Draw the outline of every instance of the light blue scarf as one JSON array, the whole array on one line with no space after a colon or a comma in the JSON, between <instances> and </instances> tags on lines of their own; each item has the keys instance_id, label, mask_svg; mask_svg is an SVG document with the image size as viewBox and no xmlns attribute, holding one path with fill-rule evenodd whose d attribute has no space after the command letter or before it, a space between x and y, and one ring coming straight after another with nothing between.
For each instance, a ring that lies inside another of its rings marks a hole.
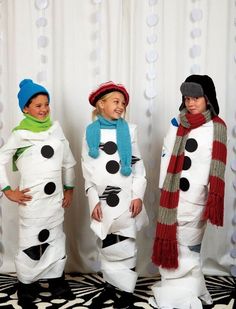
<instances>
[{"instance_id":1,"label":"light blue scarf","mask_svg":"<svg viewBox=\"0 0 236 309\"><path fill-rule=\"evenodd\" d=\"M99 115L97 120L92 123L87 127L86 132L86 139L89 149L89 156L96 159L99 155L99 150L100 140L101 136L100 129L116 129L117 143L118 152L120 157L121 163L121 171L120 169L121 174L125 176L129 176L132 172L131 165L132 152L131 147L131 140L128 123L122 118L120 118L117 120L108 120L103 117Z\"/></svg>"}]
</instances>

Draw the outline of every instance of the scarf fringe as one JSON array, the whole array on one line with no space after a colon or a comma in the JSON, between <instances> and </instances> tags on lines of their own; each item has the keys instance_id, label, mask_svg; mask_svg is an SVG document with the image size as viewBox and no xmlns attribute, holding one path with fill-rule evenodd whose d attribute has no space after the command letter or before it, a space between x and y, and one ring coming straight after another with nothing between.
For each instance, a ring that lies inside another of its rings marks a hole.
<instances>
[{"instance_id":1,"label":"scarf fringe","mask_svg":"<svg viewBox=\"0 0 236 309\"><path fill-rule=\"evenodd\" d=\"M174 269L178 268L178 249L177 245L176 232L177 226L176 224L170 225L168 225L159 223L157 224L156 233L156 237L154 242L152 259L153 263L157 265L158 266L169 269Z\"/></svg>"},{"instance_id":2,"label":"scarf fringe","mask_svg":"<svg viewBox=\"0 0 236 309\"><path fill-rule=\"evenodd\" d=\"M178 268L178 256L177 251L178 253L177 244L177 240L166 240L158 238L156 238L154 243L152 260L155 265L168 269L174 269Z\"/></svg>"},{"instance_id":3,"label":"scarf fringe","mask_svg":"<svg viewBox=\"0 0 236 309\"><path fill-rule=\"evenodd\" d=\"M203 218L204 220L208 220L213 224L217 226L223 226L224 208L224 198L215 193L210 193L208 197L207 203L203 214Z\"/></svg>"}]
</instances>

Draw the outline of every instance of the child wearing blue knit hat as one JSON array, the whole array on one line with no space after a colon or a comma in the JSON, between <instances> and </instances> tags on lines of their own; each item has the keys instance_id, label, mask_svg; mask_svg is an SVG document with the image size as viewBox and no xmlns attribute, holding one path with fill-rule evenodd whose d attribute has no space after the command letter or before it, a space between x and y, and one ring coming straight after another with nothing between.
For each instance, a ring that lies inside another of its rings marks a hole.
<instances>
[{"instance_id":1,"label":"child wearing blue knit hat","mask_svg":"<svg viewBox=\"0 0 236 309\"><path fill-rule=\"evenodd\" d=\"M53 297L58 298L73 299L74 297L64 276L64 269L66 260L65 243L65 235L63 231L64 209L70 207L72 200L74 181L74 165L76 164L67 140L64 135L61 127L57 121L53 122L50 118L50 97L48 91L42 86L35 83L30 79L23 79L20 84L20 89L18 94L19 106L24 115L24 119L13 130L8 140L0 150L0 186L6 197L19 205L19 247L15 259L15 263L18 279L18 304L25 308L37 308L34 302L39 292L38 279L48 279L49 289ZM13 157L13 170L19 170L21 176L19 188L12 190L7 175L5 165Z\"/></svg>"},{"instance_id":2,"label":"child wearing blue knit hat","mask_svg":"<svg viewBox=\"0 0 236 309\"><path fill-rule=\"evenodd\" d=\"M89 95L89 103L95 108L93 113L98 119L86 127L86 136L83 143L82 154L82 167L85 180L85 191L88 197L91 217L91 228L99 239L99 250L101 262L101 269L105 283L102 293L94 298L90 307L95 309L104 308L104 302L110 299L114 300L113 308L128 308L135 300L133 293L138 275L135 270L137 254L136 241L136 233L149 222L143 205L143 201L146 185L145 169L137 143L137 127L125 121L123 117L129 102L129 94L123 85L112 82L102 84Z\"/></svg>"}]
</instances>

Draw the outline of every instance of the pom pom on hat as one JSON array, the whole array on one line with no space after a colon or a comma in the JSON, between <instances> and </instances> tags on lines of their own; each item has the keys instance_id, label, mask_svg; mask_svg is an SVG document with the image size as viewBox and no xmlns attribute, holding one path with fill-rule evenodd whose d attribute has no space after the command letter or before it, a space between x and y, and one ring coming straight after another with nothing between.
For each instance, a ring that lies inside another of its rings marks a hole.
<instances>
[{"instance_id":1,"label":"pom pom on hat","mask_svg":"<svg viewBox=\"0 0 236 309\"><path fill-rule=\"evenodd\" d=\"M19 85L20 89L18 93L19 106L22 112L25 106L32 97L38 93L44 93L48 96L48 100L50 101L50 97L48 91L42 86L33 82L31 79L23 79L20 83Z\"/></svg>"},{"instance_id":2,"label":"pom pom on hat","mask_svg":"<svg viewBox=\"0 0 236 309\"><path fill-rule=\"evenodd\" d=\"M96 89L90 93L89 97L89 101L92 106L95 106L97 101L106 94L115 91L121 92L124 96L126 104L127 106L129 102L129 95L125 87L121 84L115 84L114 82L110 81L109 82L103 83Z\"/></svg>"}]
</instances>

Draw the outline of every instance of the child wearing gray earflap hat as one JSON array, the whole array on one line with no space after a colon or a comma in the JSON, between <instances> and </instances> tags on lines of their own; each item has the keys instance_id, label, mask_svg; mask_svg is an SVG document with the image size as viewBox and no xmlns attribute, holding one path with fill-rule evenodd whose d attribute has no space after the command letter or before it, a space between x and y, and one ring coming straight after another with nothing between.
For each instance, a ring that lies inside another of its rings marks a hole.
<instances>
[{"instance_id":1,"label":"child wearing gray earflap hat","mask_svg":"<svg viewBox=\"0 0 236 309\"><path fill-rule=\"evenodd\" d=\"M225 186L224 179L227 152L226 145L227 135L225 122L218 116L219 108L214 83L208 75L190 75L182 84L180 88L182 100L179 117L172 119L170 128L164 140L162 153L159 185L161 192L155 242L154 241L152 260L159 268L162 279L161 283L154 286L155 305L159 308L181 309L200 308L204 305L212 305L212 299L206 287L201 267L200 254L201 245L207 221L218 226L223 226L224 202L224 190Z\"/></svg>"},{"instance_id":2,"label":"child wearing gray earflap hat","mask_svg":"<svg viewBox=\"0 0 236 309\"><path fill-rule=\"evenodd\" d=\"M74 297L64 277L64 269L66 260L65 243L65 235L63 231L64 209L71 206L74 183L74 165L76 164L67 140L64 135L61 127L57 121L53 122L50 118L50 99L48 91L42 86L35 83L30 79L25 79L19 84L20 88L18 95L19 106L25 118L13 130L8 140L0 150L0 186L6 197L19 205L19 247L15 259L15 263L18 279L18 304L25 308L37 308L34 302L39 292L38 279L48 279L50 291L55 298L73 299ZM13 170L19 170L21 176L19 188L12 190L6 171L5 164L13 158Z\"/></svg>"}]
</instances>

